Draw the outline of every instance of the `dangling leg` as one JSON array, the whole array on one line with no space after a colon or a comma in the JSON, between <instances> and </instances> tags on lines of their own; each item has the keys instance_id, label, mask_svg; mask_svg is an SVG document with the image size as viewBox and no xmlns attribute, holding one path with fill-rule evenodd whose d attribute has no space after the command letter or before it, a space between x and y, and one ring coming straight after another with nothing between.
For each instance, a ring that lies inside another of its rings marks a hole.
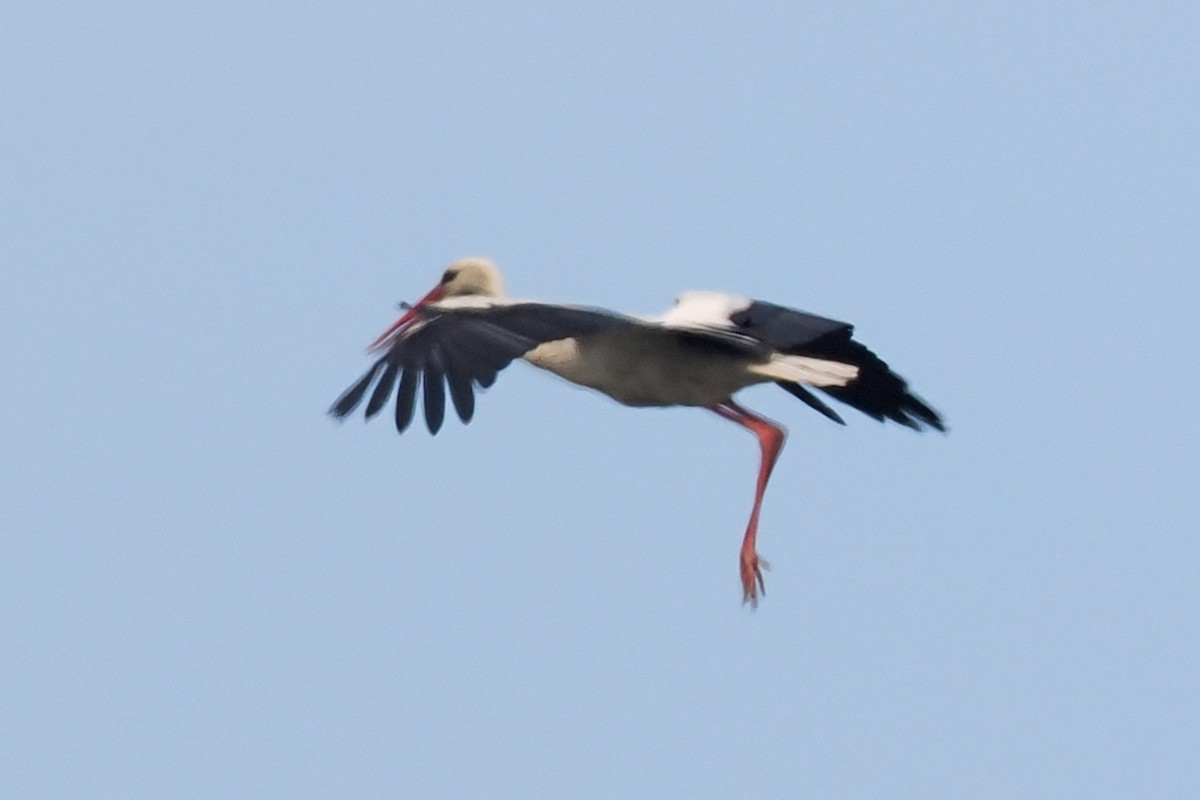
<instances>
[{"instance_id":1,"label":"dangling leg","mask_svg":"<svg viewBox=\"0 0 1200 800\"><path fill-rule=\"evenodd\" d=\"M722 417L738 424L755 434L760 444L762 453L756 488L754 504L742 544L740 558L740 572L745 601L756 607L759 593L766 594L761 568L770 568L766 561L759 557L756 550L756 535L761 504L770 475L786 439L786 430L776 424L747 410L731 400L707 407Z\"/></svg>"}]
</instances>

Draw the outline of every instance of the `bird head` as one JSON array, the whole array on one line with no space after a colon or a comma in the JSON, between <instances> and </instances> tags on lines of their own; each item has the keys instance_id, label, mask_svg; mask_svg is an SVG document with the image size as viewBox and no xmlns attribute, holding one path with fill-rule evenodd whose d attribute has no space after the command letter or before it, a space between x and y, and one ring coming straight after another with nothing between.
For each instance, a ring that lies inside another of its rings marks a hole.
<instances>
[{"instance_id":1,"label":"bird head","mask_svg":"<svg viewBox=\"0 0 1200 800\"><path fill-rule=\"evenodd\" d=\"M471 295L489 297L503 297L506 291L500 272L494 263L484 258L472 257L457 260L447 267L435 292L440 288L443 297L464 296Z\"/></svg>"},{"instance_id":2,"label":"bird head","mask_svg":"<svg viewBox=\"0 0 1200 800\"><path fill-rule=\"evenodd\" d=\"M368 346L368 352L376 352L386 348L395 336L405 329L409 322L416 318L422 308L448 298L465 296L502 297L505 293L503 279L496 265L486 258L470 257L457 260L447 267L437 285L406 311L403 315Z\"/></svg>"}]
</instances>

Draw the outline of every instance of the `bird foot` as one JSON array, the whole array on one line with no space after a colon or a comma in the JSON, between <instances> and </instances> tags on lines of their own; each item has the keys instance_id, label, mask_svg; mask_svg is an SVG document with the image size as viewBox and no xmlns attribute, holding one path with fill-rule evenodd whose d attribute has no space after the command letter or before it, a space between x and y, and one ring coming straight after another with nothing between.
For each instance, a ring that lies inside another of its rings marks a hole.
<instances>
[{"instance_id":1,"label":"bird foot","mask_svg":"<svg viewBox=\"0 0 1200 800\"><path fill-rule=\"evenodd\" d=\"M762 570L770 570L770 564L755 552L741 554L740 573L743 589L743 603L748 604L753 608L757 608L759 595L765 596L765 585Z\"/></svg>"}]
</instances>

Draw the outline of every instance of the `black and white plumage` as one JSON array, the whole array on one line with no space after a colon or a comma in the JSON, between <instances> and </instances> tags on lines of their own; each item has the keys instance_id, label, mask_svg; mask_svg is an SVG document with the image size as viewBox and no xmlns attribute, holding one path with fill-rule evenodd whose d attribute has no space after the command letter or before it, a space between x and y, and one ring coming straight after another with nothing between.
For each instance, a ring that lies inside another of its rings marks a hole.
<instances>
[{"instance_id":1,"label":"black and white plumage","mask_svg":"<svg viewBox=\"0 0 1200 800\"><path fill-rule=\"evenodd\" d=\"M395 426L402 433L413 419L420 389L427 427L436 434L444 422L447 388L458 418L467 423L474 414L476 388L487 388L510 362L520 359L631 406L702 406L747 428L758 437L762 450L756 498L741 550L741 575L744 600L754 604L763 588L762 563L755 549L758 516L768 477L785 439L785 429L743 408L732 400L734 393L753 384L774 382L832 421L845 423L809 386L880 421L890 420L915 429L945 430L942 418L875 354L854 339L852 325L765 302L711 292L687 292L661 318L643 319L594 308L507 299L499 271L489 260L474 258L451 263L438 285L412 307L368 348L380 356L368 371L334 403L329 414L343 420L367 398L366 418L377 416L395 393Z\"/></svg>"}]
</instances>

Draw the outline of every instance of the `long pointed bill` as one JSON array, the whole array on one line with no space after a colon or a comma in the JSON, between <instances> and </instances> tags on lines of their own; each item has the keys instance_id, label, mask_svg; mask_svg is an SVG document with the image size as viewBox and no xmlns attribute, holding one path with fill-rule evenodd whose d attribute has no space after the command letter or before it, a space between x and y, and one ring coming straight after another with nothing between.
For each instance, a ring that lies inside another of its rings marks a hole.
<instances>
[{"instance_id":1,"label":"long pointed bill","mask_svg":"<svg viewBox=\"0 0 1200 800\"><path fill-rule=\"evenodd\" d=\"M416 316L422 307L442 299L445 294L444 287L439 284L416 303L394 323L373 341L367 348L367 353L376 353L386 349L391 342Z\"/></svg>"}]
</instances>

